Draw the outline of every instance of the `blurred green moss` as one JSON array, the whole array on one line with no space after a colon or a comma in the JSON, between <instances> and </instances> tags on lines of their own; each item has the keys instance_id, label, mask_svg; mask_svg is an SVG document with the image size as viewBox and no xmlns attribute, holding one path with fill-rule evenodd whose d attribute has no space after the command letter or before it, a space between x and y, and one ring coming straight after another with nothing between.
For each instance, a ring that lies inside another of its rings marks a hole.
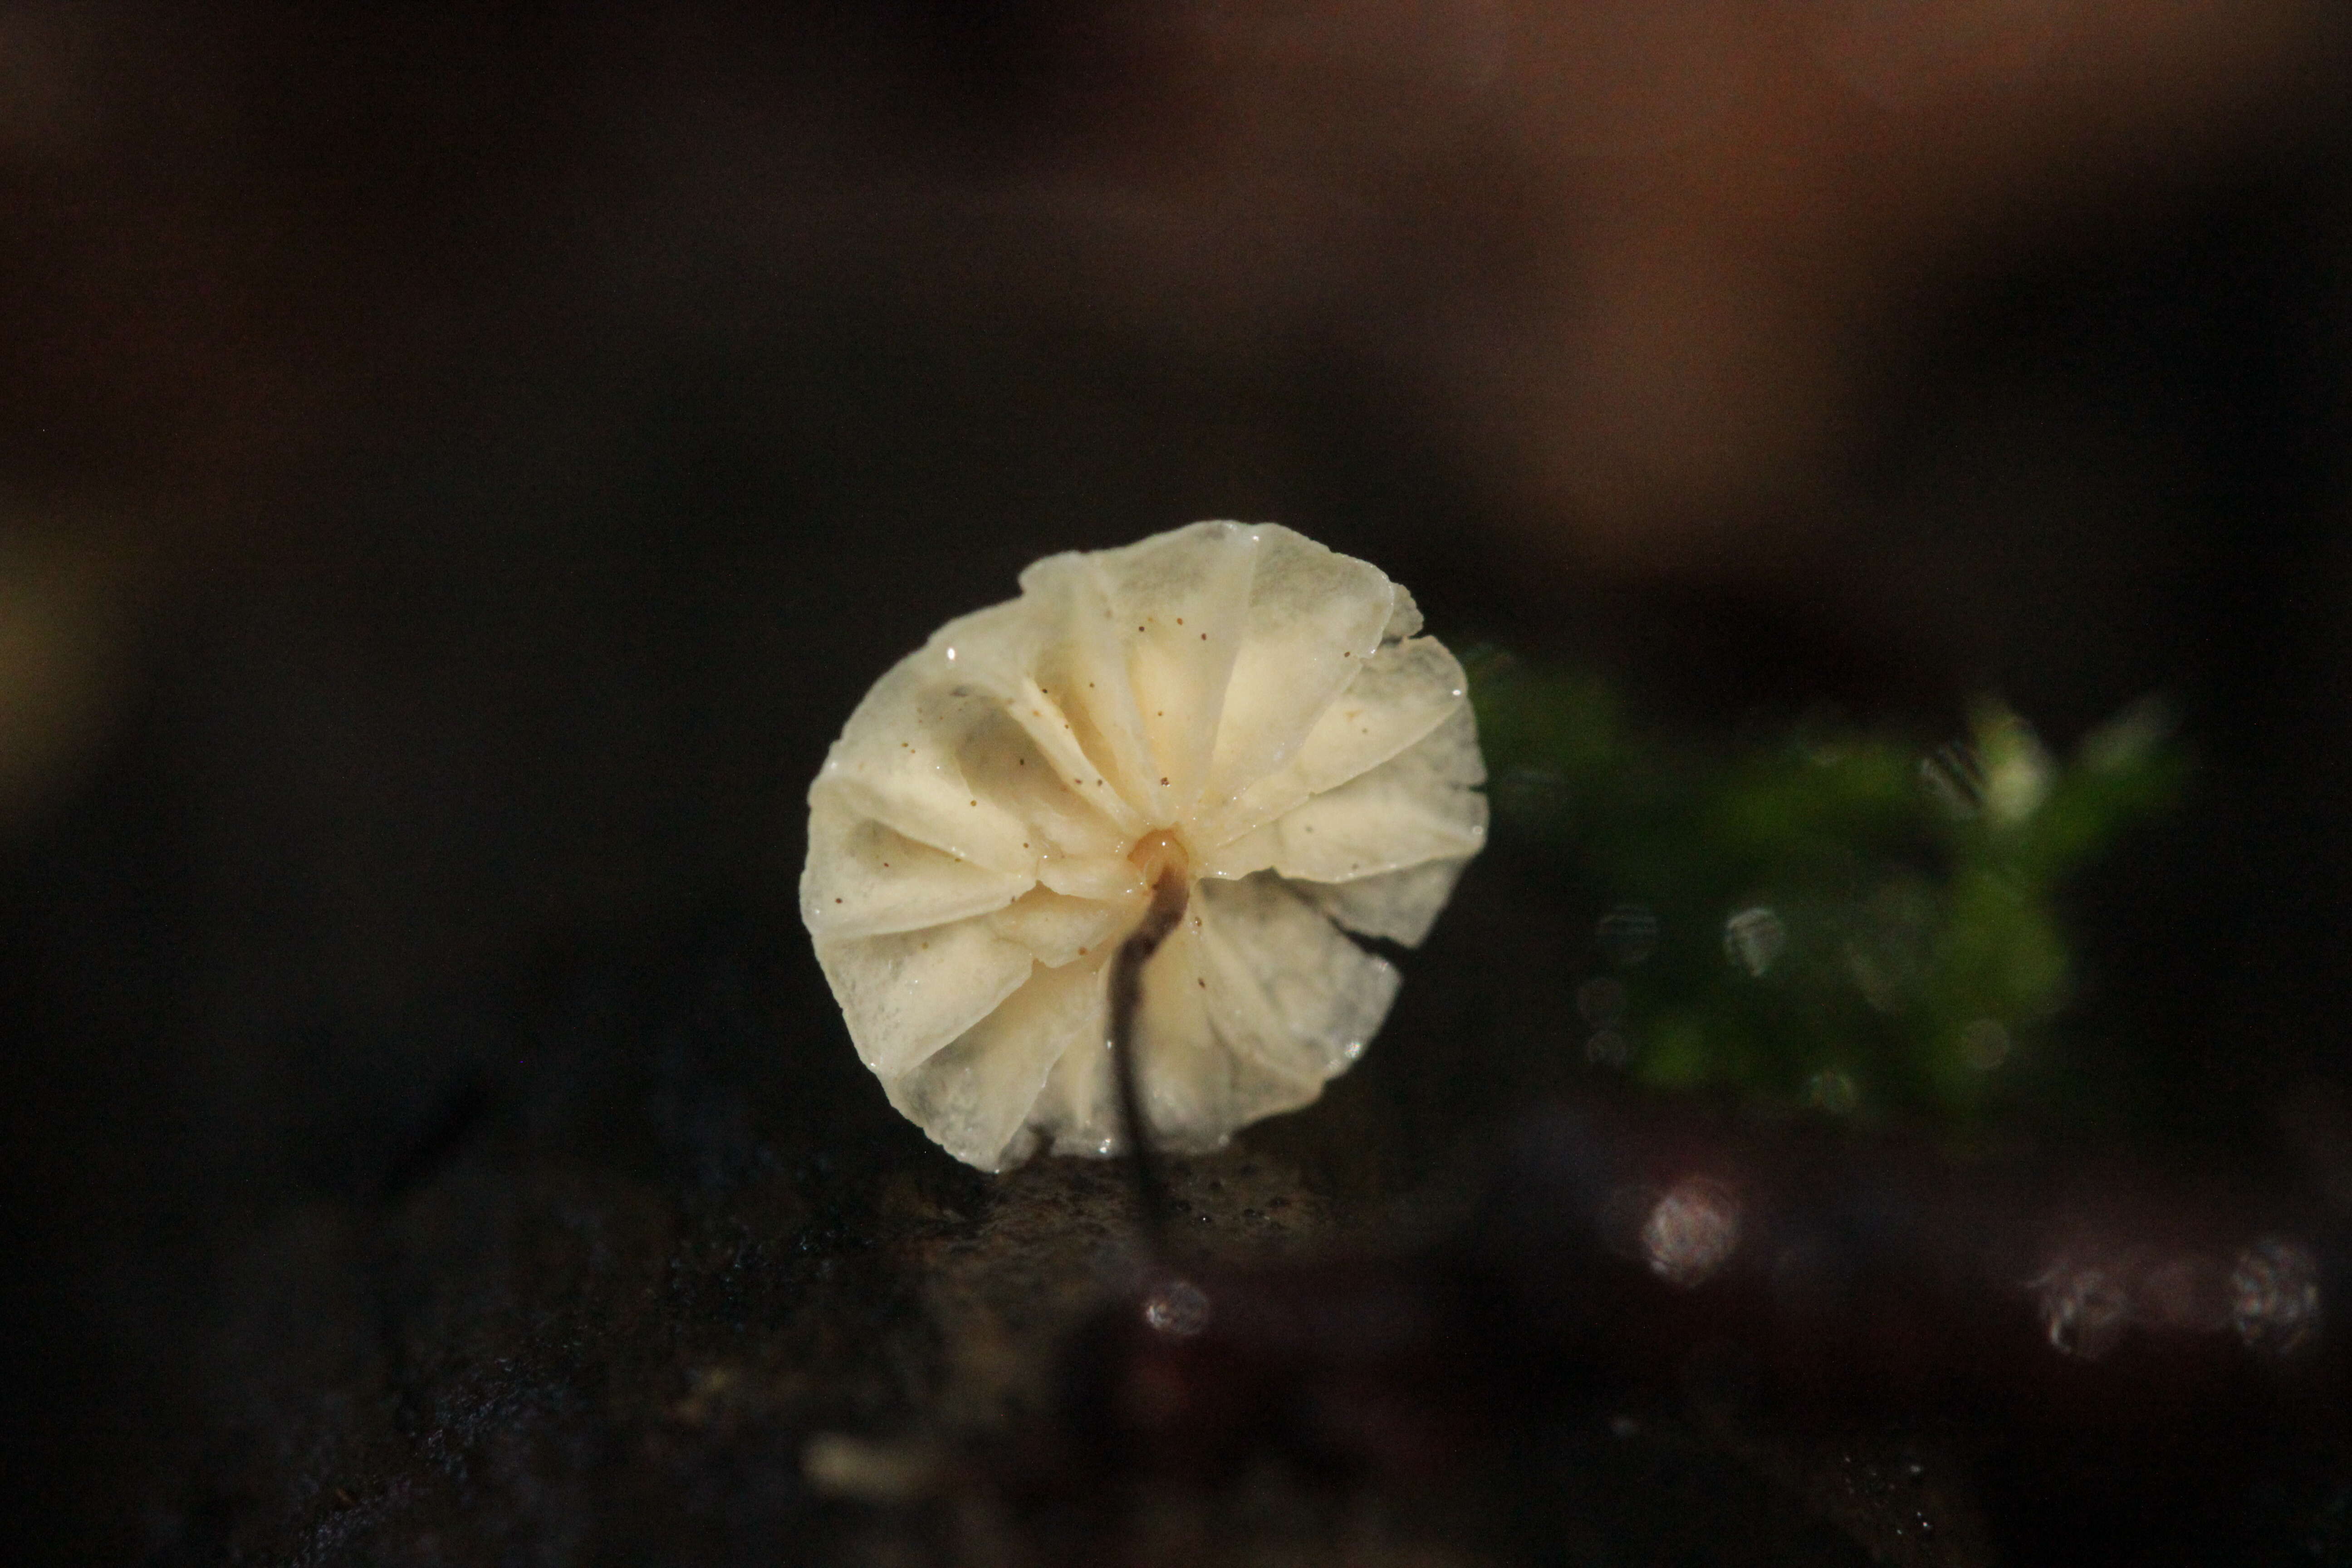
<instances>
[{"instance_id":1,"label":"blurred green moss","mask_svg":"<svg viewBox=\"0 0 2352 1568\"><path fill-rule=\"evenodd\" d=\"M1815 721L1740 746L1640 730L1613 689L1589 673L1538 669L1489 651L1469 660L1500 841L1554 864L1582 889L1595 911L1573 1023L1591 1063L1661 1089L1722 1088L1861 1115L1893 1110L1968 1120L2021 1099L2054 1101L2084 1092L2048 1046L2074 980L2061 900L2068 880L2179 797L2187 768L2159 705L2144 701L2086 737L2069 759L2053 757L2026 721L1994 700L1978 704L1965 739L1930 751L1898 736Z\"/></svg>"}]
</instances>

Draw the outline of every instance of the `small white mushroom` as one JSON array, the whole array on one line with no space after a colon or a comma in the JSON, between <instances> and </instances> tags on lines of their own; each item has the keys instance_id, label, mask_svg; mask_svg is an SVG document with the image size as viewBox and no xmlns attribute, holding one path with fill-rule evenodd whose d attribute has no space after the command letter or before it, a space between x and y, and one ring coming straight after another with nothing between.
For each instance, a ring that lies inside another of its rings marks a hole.
<instances>
[{"instance_id":1,"label":"small white mushroom","mask_svg":"<svg viewBox=\"0 0 2352 1568\"><path fill-rule=\"evenodd\" d=\"M1111 1153L1123 1141L1108 1025L1109 961L1169 879L1182 879L1184 915L1143 966L1134 1038L1141 1110L1156 1143L1173 1149L1213 1149L1248 1121L1306 1104L1356 1059L1385 1017L1399 984L1394 968L1334 927L1413 945L1423 939L1486 831L1485 774L1460 665L1421 627L1412 597L1376 569L1278 526L1204 521L1112 551L1052 555L1021 574L1021 597L954 620L886 674L855 711L813 786L802 912L856 1047L898 1109L960 1160L1003 1170L1046 1143L1058 1152Z\"/></svg>"}]
</instances>

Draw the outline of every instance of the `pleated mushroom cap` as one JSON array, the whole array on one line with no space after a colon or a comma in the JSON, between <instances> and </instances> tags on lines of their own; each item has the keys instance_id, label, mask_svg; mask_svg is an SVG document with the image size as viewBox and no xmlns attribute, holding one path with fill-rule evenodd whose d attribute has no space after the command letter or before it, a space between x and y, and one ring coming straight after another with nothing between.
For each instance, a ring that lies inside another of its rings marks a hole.
<instances>
[{"instance_id":1,"label":"pleated mushroom cap","mask_svg":"<svg viewBox=\"0 0 2352 1568\"><path fill-rule=\"evenodd\" d=\"M900 1110L961 1161L1001 1171L1048 1143L1056 1152L1112 1153L1122 1142L1108 1040L1107 967L1164 871L1191 879L1188 914L1146 966L1136 1036L1144 1112L1160 1146L1213 1149L1252 1121L1308 1103L1360 1055L1388 1013L1398 973L1341 930L1417 945L1486 836L1485 773L1459 663L1421 627L1412 597L1376 569L1278 526L1203 521L1115 550L1052 555L1021 574L1021 597L954 620L883 677L856 710L813 786L802 913L858 1052Z\"/></svg>"}]
</instances>

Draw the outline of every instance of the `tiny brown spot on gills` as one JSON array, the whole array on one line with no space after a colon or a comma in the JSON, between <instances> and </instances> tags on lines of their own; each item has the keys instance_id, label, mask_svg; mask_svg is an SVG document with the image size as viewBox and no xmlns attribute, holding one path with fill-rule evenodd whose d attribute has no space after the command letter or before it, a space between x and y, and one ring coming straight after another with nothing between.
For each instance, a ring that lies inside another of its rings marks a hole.
<instances>
[{"instance_id":1,"label":"tiny brown spot on gills","mask_svg":"<svg viewBox=\"0 0 2352 1568\"><path fill-rule=\"evenodd\" d=\"M1208 634L1203 633L1200 635L1200 639L1204 641L1209 640Z\"/></svg>"},{"instance_id":2,"label":"tiny brown spot on gills","mask_svg":"<svg viewBox=\"0 0 2352 1568\"><path fill-rule=\"evenodd\" d=\"M1201 988L1205 989L1206 987L1205 978L1196 978L1196 985Z\"/></svg>"},{"instance_id":3,"label":"tiny brown spot on gills","mask_svg":"<svg viewBox=\"0 0 2352 1568\"><path fill-rule=\"evenodd\" d=\"M1175 624L1181 626L1184 624L1182 617L1179 616L1175 618Z\"/></svg>"},{"instance_id":4,"label":"tiny brown spot on gills","mask_svg":"<svg viewBox=\"0 0 2352 1568\"><path fill-rule=\"evenodd\" d=\"M1143 632L1147 629L1142 626L1139 626L1137 629L1139 634Z\"/></svg>"},{"instance_id":5,"label":"tiny brown spot on gills","mask_svg":"<svg viewBox=\"0 0 2352 1568\"><path fill-rule=\"evenodd\" d=\"M1170 782L1169 777L1163 776L1160 779L1160 785L1165 786L1169 785Z\"/></svg>"}]
</instances>

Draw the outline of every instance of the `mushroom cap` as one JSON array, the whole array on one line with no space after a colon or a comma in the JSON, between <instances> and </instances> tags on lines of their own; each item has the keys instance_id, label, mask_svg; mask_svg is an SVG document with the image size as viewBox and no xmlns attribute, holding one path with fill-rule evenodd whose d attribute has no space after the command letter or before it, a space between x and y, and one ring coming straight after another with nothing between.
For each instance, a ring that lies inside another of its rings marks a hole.
<instances>
[{"instance_id":1,"label":"mushroom cap","mask_svg":"<svg viewBox=\"0 0 2352 1568\"><path fill-rule=\"evenodd\" d=\"M1412 597L1376 569L1276 525L1202 521L1111 551L1054 554L1021 574L1021 597L955 619L883 676L854 712L810 791L809 852L800 888L803 916L857 1050L898 1108L950 1153L982 1169L1006 1169L1046 1143L1058 1152L1112 1153L1122 1142L1108 1035L1107 969L1165 868L1191 879L1187 917L1144 967L1135 1039L1144 1112L1155 1142L1174 1149L1213 1149L1251 1121L1308 1103L1359 1056L1385 1016L1399 984L1395 969L1339 928L1412 946L1423 939L1486 831L1485 773L1460 664L1421 627Z\"/></svg>"}]
</instances>

